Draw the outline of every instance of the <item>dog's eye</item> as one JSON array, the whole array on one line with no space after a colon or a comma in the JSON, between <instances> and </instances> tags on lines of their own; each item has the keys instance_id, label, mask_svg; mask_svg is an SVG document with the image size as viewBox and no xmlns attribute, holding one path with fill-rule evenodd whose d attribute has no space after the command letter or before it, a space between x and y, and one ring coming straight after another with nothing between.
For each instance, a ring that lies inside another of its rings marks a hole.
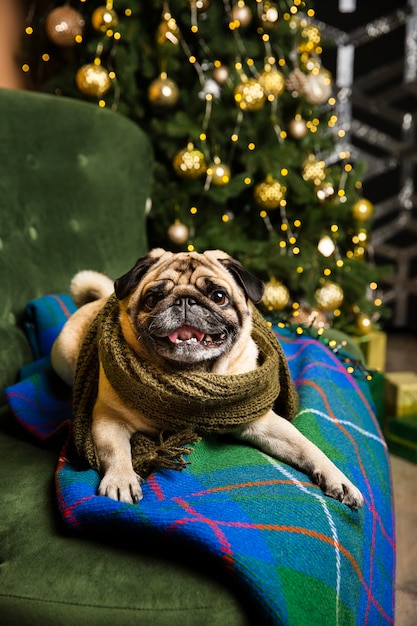
<instances>
[{"instance_id":1,"label":"dog's eye","mask_svg":"<svg viewBox=\"0 0 417 626\"><path fill-rule=\"evenodd\" d=\"M223 306L227 304L228 304L229 300L228 296L226 292L220 289L216 289L218 290L214 290L210 295L210 298L213 302L219 306Z\"/></svg>"},{"instance_id":2,"label":"dog's eye","mask_svg":"<svg viewBox=\"0 0 417 626\"><path fill-rule=\"evenodd\" d=\"M144 299L144 303L145 307L149 310L153 309L160 300L162 296L159 292L150 292L145 295Z\"/></svg>"}]
</instances>

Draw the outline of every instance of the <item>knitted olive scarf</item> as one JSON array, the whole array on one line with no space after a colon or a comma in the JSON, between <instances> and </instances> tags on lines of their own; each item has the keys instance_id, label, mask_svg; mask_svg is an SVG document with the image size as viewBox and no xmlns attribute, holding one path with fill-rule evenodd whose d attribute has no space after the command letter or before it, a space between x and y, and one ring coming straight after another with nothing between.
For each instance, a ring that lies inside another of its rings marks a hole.
<instances>
[{"instance_id":1,"label":"knitted olive scarf","mask_svg":"<svg viewBox=\"0 0 417 626\"><path fill-rule=\"evenodd\" d=\"M74 416L74 439L79 454L94 469L101 470L91 433L91 418L98 391L99 357L110 383L124 402L132 408L139 408L145 417L153 421L163 431L157 439L136 432L131 439L133 467L142 477L159 467L182 469L186 464L181 455L191 452L183 446L199 440L199 435L229 431L267 413L273 407L283 417L291 419L297 410L297 397L280 344L258 311L254 308L252 337L259 347L259 365L256 370L240 375L222 375L199 371L177 370L174 366L161 369L148 362L140 361L125 341L120 326L118 301L113 294L91 324L83 343L78 360L73 392Z\"/></svg>"}]
</instances>

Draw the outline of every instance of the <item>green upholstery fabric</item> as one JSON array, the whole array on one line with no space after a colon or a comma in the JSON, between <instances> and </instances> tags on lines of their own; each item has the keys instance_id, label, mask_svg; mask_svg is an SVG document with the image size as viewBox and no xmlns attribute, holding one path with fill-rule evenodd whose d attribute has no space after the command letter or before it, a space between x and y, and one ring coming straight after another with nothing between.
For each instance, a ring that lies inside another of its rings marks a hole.
<instances>
[{"instance_id":1,"label":"green upholstery fabric","mask_svg":"<svg viewBox=\"0 0 417 626\"><path fill-rule=\"evenodd\" d=\"M243 612L234 596L218 581L211 580L210 576L188 564L155 554L157 547L112 545L86 540L84 536L69 535L55 511L53 475L56 464L56 452L34 447L32 443L19 440L14 433L3 433L0 439L1 523L0 613L2 624L25 626L72 626L131 625L174 625L217 624L238 625L247 623Z\"/></svg>"},{"instance_id":2,"label":"green upholstery fabric","mask_svg":"<svg viewBox=\"0 0 417 626\"><path fill-rule=\"evenodd\" d=\"M96 269L116 278L146 250L144 211L150 185L152 161L151 150L146 138L136 126L121 116L86 103L27 92L0 90L0 390L15 381L18 368L33 358L20 324L23 308L30 299L49 293L68 291L69 280L78 269ZM13 626L131 625L210 625L247 626L252 623L244 600L222 581L200 568L198 554L160 554L157 546L125 545L116 537L113 545L69 533L57 515L53 482L56 454L29 441L13 421L6 408L2 391L0 415L0 611L2 623Z\"/></svg>"},{"instance_id":3,"label":"green upholstery fabric","mask_svg":"<svg viewBox=\"0 0 417 626\"><path fill-rule=\"evenodd\" d=\"M0 90L0 286L1 290L0 317L2 345L1 386L16 373L15 363L5 367L3 358L8 332L12 333L9 355L14 358L15 346L20 346L20 333L16 333L15 323L27 302L34 297L57 291L68 291L69 280L78 269L96 269L116 277L127 269L146 248L144 207L149 190L152 161L150 145L140 131L123 117L89 104L25 92Z\"/></svg>"}]
</instances>

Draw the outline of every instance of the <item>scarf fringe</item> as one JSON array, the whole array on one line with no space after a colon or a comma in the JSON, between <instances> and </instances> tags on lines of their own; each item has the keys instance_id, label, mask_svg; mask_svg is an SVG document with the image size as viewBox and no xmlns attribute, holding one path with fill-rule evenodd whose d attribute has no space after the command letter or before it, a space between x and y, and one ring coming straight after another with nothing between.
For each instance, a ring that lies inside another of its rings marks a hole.
<instances>
[{"instance_id":1,"label":"scarf fringe","mask_svg":"<svg viewBox=\"0 0 417 626\"><path fill-rule=\"evenodd\" d=\"M165 431L161 432L158 439L151 438L141 433L137 432L132 436L131 442L133 465L134 469L140 476L145 477L149 475L156 469L182 470L190 463L182 458L193 451L192 445L201 439L195 433L190 430L185 431L170 433Z\"/></svg>"}]
</instances>

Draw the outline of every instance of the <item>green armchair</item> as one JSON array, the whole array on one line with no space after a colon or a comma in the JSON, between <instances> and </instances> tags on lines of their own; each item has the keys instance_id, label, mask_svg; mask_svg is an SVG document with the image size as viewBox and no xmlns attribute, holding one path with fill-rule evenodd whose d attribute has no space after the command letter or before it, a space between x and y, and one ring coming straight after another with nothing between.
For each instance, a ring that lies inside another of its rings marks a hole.
<instances>
[{"instance_id":1,"label":"green armchair","mask_svg":"<svg viewBox=\"0 0 417 626\"><path fill-rule=\"evenodd\" d=\"M370 626L393 624L395 539L387 448L374 413L372 399L366 380L350 376L341 360L318 341L278 329L300 397L300 410L295 421L300 430L319 445L361 489L366 505L357 512L327 497L303 475L245 445L214 437L197 443L190 467L182 472L163 471L145 481L149 497L142 505L123 504L96 495L96 472L79 469L62 445L62 428L52 437L36 439L30 429L22 429L10 400L10 387L18 401L18 376L39 365L26 315L28 302L67 294L71 278L80 269L95 269L116 278L130 268L138 256L147 252L145 209L151 186L152 151L145 133L126 118L88 103L29 92L0 90L0 614L6 626L131 626L195 626L306 625ZM30 402L47 413L38 389L22 408L30 411ZM98 524L77 526L88 506ZM141 517L145 524L130 529L129 522ZM85 496L74 495L74 481Z\"/></svg>"},{"instance_id":2,"label":"green armchair","mask_svg":"<svg viewBox=\"0 0 417 626\"><path fill-rule=\"evenodd\" d=\"M70 532L58 516L53 481L58 452L50 446L37 444L13 420L7 408L3 389L15 381L18 370L34 358L22 327L22 313L27 302L46 293L68 293L69 280L78 269L97 269L115 278L125 272L141 254L146 254L145 207L151 180L152 152L146 137L137 127L122 116L79 101L20 91L0 90L0 375L2 395L0 405L0 615L3 624L24 626L137 625L208 624L247 625L251 620L237 596L220 578L157 549L141 545L135 550L119 541L102 543Z\"/></svg>"}]
</instances>

